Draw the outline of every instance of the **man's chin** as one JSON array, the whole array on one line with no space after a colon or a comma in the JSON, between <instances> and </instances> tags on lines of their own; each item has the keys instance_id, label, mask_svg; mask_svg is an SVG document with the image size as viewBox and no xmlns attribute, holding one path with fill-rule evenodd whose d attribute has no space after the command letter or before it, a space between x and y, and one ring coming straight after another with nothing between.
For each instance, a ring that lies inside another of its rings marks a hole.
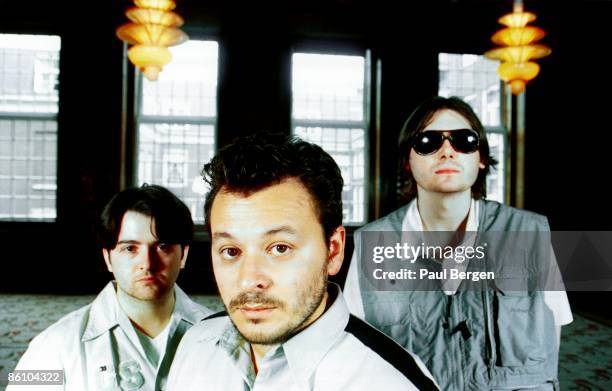
<instances>
[{"instance_id":1,"label":"man's chin","mask_svg":"<svg viewBox=\"0 0 612 391\"><path fill-rule=\"evenodd\" d=\"M257 325L251 325L251 327L244 327L238 330L242 336L245 340L252 344L265 345L270 345L279 344L285 342L293 336L294 332L291 330L257 330Z\"/></svg>"},{"instance_id":2,"label":"man's chin","mask_svg":"<svg viewBox=\"0 0 612 391\"><path fill-rule=\"evenodd\" d=\"M131 292L127 293L131 296L139 300L144 301L153 301L158 300L166 296L166 295L169 290L169 288L165 286L153 285L149 285L145 287L138 287Z\"/></svg>"},{"instance_id":3,"label":"man's chin","mask_svg":"<svg viewBox=\"0 0 612 391\"><path fill-rule=\"evenodd\" d=\"M450 194L462 192L467 190L471 187L466 187L465 185L459 184L446 183L435 187L432 189L434 192L441 193L445 193Z\"/></svg>"},{"instance_id":4,"label":"man's chin","mask_svg":"<svg viewBox=\"0 0 612 391\"><path fill-rule=\"evenodd\" d=\"M251 319L235 313L230 317L235 327L244 339L250 343L266 345L276 344L284 342L294 334L292 329L287 324L277 325L279 324L271 319Z\"/></svg>"}]
</instances>

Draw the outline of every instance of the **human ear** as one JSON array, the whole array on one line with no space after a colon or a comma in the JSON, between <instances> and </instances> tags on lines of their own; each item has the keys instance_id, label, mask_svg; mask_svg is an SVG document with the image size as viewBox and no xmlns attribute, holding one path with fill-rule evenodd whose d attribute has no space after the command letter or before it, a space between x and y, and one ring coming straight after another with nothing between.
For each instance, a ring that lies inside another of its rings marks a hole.
<instances>
[{"instance_id":1,"label":"human ear","mask_svg":"<svg viewBox=\"0 0 612 391\"><path fill-rule=\"evenodd\" d=\"M327 265L327 269L328 275L335 275L339 272L343 262L344 256L345 239L346 233L344 226L338 226L330 237L329 242Z\"/></svg>"},{"instance_id":2,"label":"human ear","mask_svg":"<svg viewBox=\"0 0 612 391\"><path fill-rule=\"evenodd\" d=\"M186 261L188 255L189 249L189 245L183 245L185 246L181 246L182 250L182 254L180 264L180 268L182 269L185 267Z\"/></svg>"},{"instance_id":3,"label":"human ear","mask_svg":"<svg viewBox=\"0 0 612 391\"><path fill-rule=\"evenodd\" d=\"M109 250L105 249L102 249L102 252L105 263L109 272L112 272L112 265L110 259L110 254Z\"/></svg>"}]
</instances>

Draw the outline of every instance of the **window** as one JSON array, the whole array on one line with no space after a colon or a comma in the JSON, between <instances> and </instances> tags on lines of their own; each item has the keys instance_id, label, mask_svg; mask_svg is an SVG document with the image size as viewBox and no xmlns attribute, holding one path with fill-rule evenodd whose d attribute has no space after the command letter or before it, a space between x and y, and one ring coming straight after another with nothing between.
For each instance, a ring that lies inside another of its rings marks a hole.
<instances>
[{"instance_id":1,"label":"window","mask_svg":"<svg viewBox=\"0 0 612 391\"><path fill-rule=\"evenodd\" d=\"M333 157L341 170L344 181L343 198L343 220L346 224L359 225L365 222L367 203L366 199L367 179L367 148L369 103L368 63L365 56L331 55L323 54L294 53L292 59L292 126L294 134L305 140L318 144Z\"/></svg>"},{"instance_id":2,"label":"window","mask_svg":"<svg viewBox=\"0 0 612 391\"><path fill-rule=\"evenodd\" d=\"M0 220L9 221L56 221L57 167L57 118L59 97L58 90L59 60L61 41L59 36L0 34Z\"/></svg>"},{"instance_id":3,"label":"window","mask_svg":"<svg viewBox=\"0 0 612 391\"><path fill-rule=\"evenodd\" d=\"M139 105L137 116L138 129L137 138L137 183L159 184L169 189L185 202L191 211L195 224L204 223L204 198L208 189L200 174L202 167L214 154L216 143L216 105L218 57L218 46L216 42L191 40L171 49L173 60L161 72L157 81L151 82L140 76L141 86L138 99Z\"/></svg>"},{"instance_id":4,"label":"window","mask_svg":"<svg viewBox=\"0 0 612 391\"><path fill-rule=\"evenodd\" d=\"M501 108L501 97L500 82L497 72L498 62L489 60L483 56L464 54L457 54L439 53L439 89L438 94L445 97L456 96L462 99L472 107L481 120L486 129L491 155L495 157L498 162L497 169L492 169L487 179L487 199L503 202L505 191L505 177L506 131L500 121Z\"/></svg>"}]
</instances>

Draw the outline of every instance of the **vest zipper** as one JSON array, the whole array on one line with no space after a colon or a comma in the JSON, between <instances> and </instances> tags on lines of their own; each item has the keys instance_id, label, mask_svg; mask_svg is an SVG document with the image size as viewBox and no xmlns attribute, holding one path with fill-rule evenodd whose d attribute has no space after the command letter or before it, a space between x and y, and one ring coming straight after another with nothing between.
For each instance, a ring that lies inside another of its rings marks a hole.
<instances>
[{"instance_id":1,"label":"vest zipper","mask_svg":"<svg viewBox=\"0 0 612 391\"><path fill-rule=\"evenodd\" d=\"M482 291L483 300L484 306L484 317L486 332L486 351L485 362L488 362L488 372L490 381L493 377L493 370L495 366L495 348L493 324L495 320L492 308L491 297L491 291L485 287Z\"/></svg>"}]
</instances>

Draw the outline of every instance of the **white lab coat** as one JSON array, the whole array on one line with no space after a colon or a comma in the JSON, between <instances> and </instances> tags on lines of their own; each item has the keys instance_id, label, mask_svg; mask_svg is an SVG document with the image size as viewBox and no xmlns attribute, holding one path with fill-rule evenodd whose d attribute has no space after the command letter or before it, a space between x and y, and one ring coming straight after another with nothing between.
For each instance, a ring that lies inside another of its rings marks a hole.
<instances>
[{"instance_id":1,"label":"white lab coat","mask_svg":"<svg viewBox=\"0 0 612 391\"><path fill-rule=\"evenodd\" d=\"M30 390L61 391L134 390L151 391L165 388L166 377L175 351L181 338L190 327L210 314L210 310L192 301L179 287L175 285L176 304L173 312L165 356L161 358L156 368L148 360L134 328L118 303L114 285L111 281L92 303L65 316L33 339L17 366L15 370L65 370L65 384L61 386L39 385L35 386L31 385L8 386L7 391L23 391Z\"/></svg>"}]
</instances>

